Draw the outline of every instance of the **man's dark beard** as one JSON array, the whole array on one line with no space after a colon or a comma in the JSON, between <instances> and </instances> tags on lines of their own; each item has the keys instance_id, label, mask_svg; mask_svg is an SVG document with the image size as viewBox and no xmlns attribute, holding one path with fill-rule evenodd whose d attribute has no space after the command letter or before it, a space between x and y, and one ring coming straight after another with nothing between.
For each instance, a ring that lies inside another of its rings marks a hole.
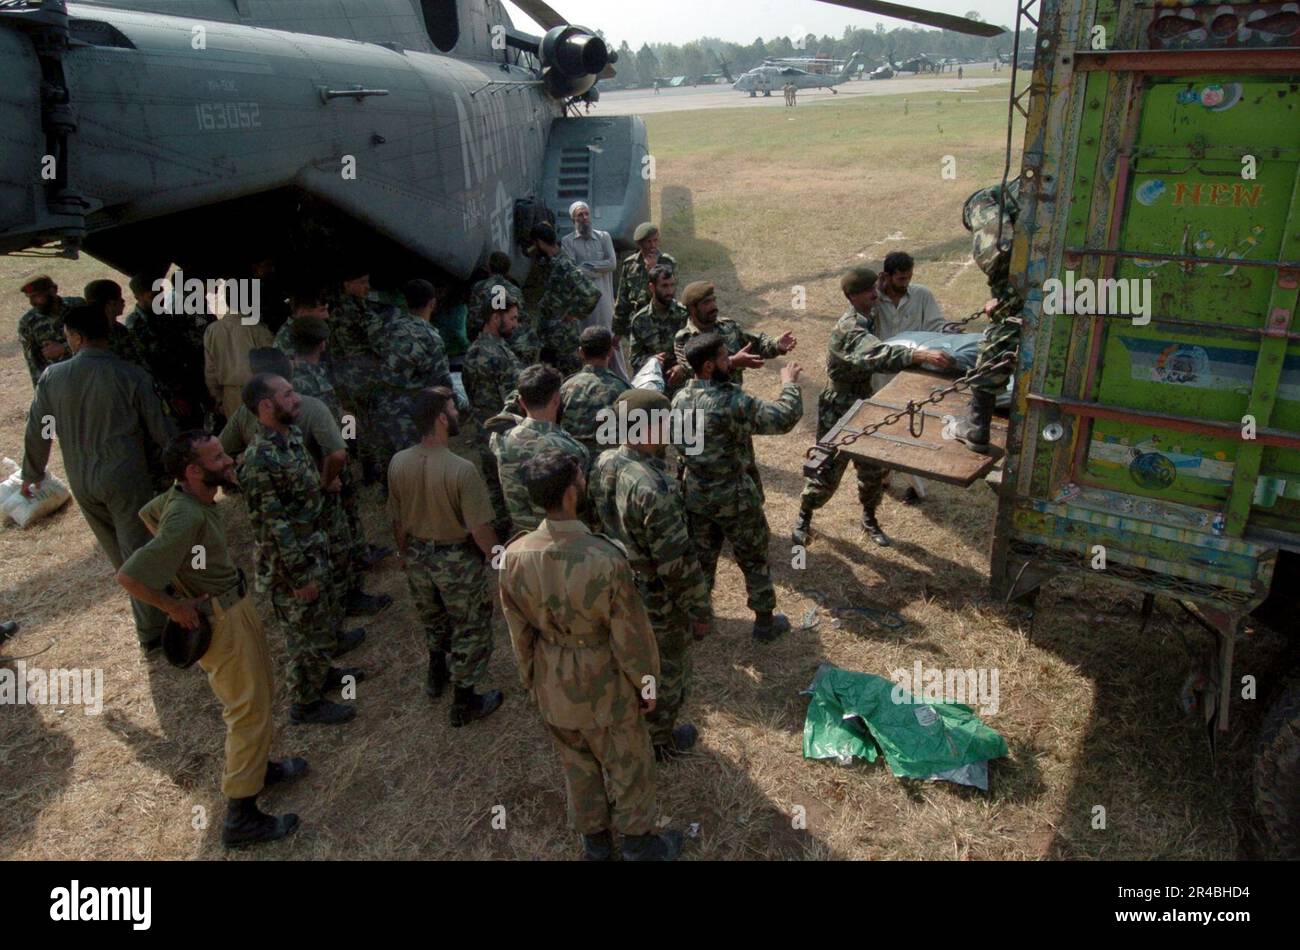
<instances>
[{"instance_id":1,"label":"man's dark beard","mask_svg":"<svg viewBox=\"0 0 1300 950\"><path fill-rule=\"evenodd\" d=\"M669 296L665 297L661 296L658 291L655 291L655 299L661 308L667 309L671 305L675 298L674 296Z\"/></svg>"},{"instance_id":2,"label":"man's dark beard","mask_svg":"<svg viewBox=\"0 0 1300 950\"><path fill-rule=\"evenodd\" d=\"M719 384L726 384L732 382L732 376L728 370L724 370L720 368L715 367L712 379L713 382Z\"/></svg>"},{"instance_id":3,"label":"man's dark beard","mask_svg":"<svg viewBox=\"0 0 1300 950\"><path fill-rule=\"evenodd\" d=\"M454 438L458 436L461 430L458 420L447 418L447 430L449 438Z\"/></svg>"},{"instance_id":4,"label":"man's dark beard","mask_svg":"<svg viewBox=\"0 0 1300 950\"><path fill-rule=\"evenodd\" d=\"M278 423L285 426L289 426L295 424L295 416L289 411L277 406L275 418Z\"/></svg>"},{"instance_id":5,"label":"man's dark beard","mask_svg":"<svg viewBox=\"0 0 1300 950\"><path fill-rule=\"evenodd\" d=\"M202 479L202 483L207 487L216 487L229 488L238 487L238 483L234 479L227 476L224 470L212 470L204 468Z\"/></svg>"}]
</instances>

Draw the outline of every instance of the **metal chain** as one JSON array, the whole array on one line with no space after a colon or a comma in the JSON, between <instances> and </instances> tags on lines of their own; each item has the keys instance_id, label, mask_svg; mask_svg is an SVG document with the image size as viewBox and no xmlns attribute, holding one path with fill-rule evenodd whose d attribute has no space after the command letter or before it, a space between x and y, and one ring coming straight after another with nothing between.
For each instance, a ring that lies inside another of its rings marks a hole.
<instances>
[{"instance_id":1,"label":"metal chain","mask_svg":"<svg viewBox=\"0 0 1300 950\"><path fill-rule=\"evenodd\" d=\"M974 312L968 316L959 320L948 322L943 325L941 332L947 334L959 332L963 328L974 321L986 315L985 310L981 309Z\"/></svg>"},{"instance_id":2,"label":"metal chain","mask_svg":"<svg viewBox=\"0 0 1300 950\"><path fill-rule=\"evenodd\" d=\"M862 438L873 435L881 429L897 423L905 417L909 419L909 430L914 438L919 438L924 430L924 415L921 410L924 406L937 404L949 395L959 393L969 389L979 379L1001 369L1013 366L1016 359L1016 353L1012 352L997 362L973 371L955 381L949 386L935 391L927 398L919 401L909 400L906 408L889 414L879 421L869 425L860 431L843 437L833 443L819 442L808 450L806 457L811 459L817 450L839 449L852 444ZM918 415L921 421L917 422Z\"/></svg>"}]
</instances>

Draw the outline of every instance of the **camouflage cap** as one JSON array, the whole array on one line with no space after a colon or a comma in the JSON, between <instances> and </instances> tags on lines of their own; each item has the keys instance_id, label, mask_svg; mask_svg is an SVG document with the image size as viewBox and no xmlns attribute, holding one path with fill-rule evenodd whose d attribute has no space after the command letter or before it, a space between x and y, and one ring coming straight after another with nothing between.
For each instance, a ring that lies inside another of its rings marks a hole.
<instances>
[{"instance_id":1,"label":"camouflage cap","mask_svg":"<svg viewBox=\"0 0 1300 950\"><path fill-rule=\"evenodd\" d=\"M638 226L634 233L634 242L639 243L659 233L659 227L651 222L645 222Z\"/></svg>"},{"instance_id":2,"label":"camouflage cap","mask_svg":"<svg viewBox=\"0 0 1300 950\"><path fill-rule=\"evenodd\" d=\"M658 409L666 410L671 408L671 402L665 394L655 389L646 389L635 388L626 390L617 397L615 404L625 405L630 409L650 411Z\"/></svg>"},{"instance_id":3,"label":"camouflage cap","mask_svg":"<svg viewBox=\"0 0 1300 950\"><path fill-rule=\"evenodd\" d=\"M715 296L715 287L712 282L702 281L696 281L687 286L680 298L682 304L689 308L697 305Z\"/></svg>"},{"instance_id":4,"label":"camouflage cap","mask_svg":"<svg viewBox=\"0 0 1300 950\"><path fill-rule=\"evenodd\" d=\"M21 287L20 292L26 295L30 295L53 292L57 286L51 277L45 275L41 275L30 280Z\"/></svg>"},{"instance_id":5,"label":"camouflage cap","mask_svg":"<svg viewBox=\"0 0 1300 950\"><path fill-rule=\"evenodd\" d=\"M841 278L841 289L846 296L851 296L868 290L876 286L878 281L878 276L875 271L867 267L854 267L846 272Z\"/></svg>"}]
</instances>

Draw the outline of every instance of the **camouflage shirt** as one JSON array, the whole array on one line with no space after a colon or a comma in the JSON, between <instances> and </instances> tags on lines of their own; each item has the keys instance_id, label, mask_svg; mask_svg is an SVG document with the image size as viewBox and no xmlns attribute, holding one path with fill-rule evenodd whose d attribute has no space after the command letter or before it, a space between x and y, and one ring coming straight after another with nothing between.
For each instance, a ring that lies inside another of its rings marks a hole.
<instances>
[{"instance_id":1,"label":"camouflage shirt","mask_svg":"<svg viewBox=\"0 0 1300 950\"><path fill-rule=\"evenodd\" d=\"M578 459L585 471L589 463L589 453L585 448L554 423L527 418L505 433L493 433L489 443L498 461L500 482L511 518L518 529L534 531L545 517L545 511L532 503L520 473L522 463L546 450L555 449Z\"/></svg>"},{"instance_id":2,"label":"camouflage shirt","mask_svg":"<svg viewBox=\"0 0 1300 950\"><path fill-rule=\"evenodd\" d=\"M561 387L561 428L584 446L593 462L602 449L612 446L598 446L596 438L599 426L597 415L601 410L612 406L619 395L630 387L624 379L606 367L595 367L588 365L564 381Z\"/></svg>"},{"instance_id":3,"label":"camouflage shirt","mask_svg":"<svg viewBox=\"0 0 1300 950\"><path fill-rule=\"evenodd\" d=\"M317 575L319 568L312 566L315 554L328 548L321 526L322 498L319 473L297 427L292 425L283 436L263 426L245 450L238 471L238 478L255 536L256 577L258 590L265 593L277 584L292 590L304 587Z\"/></svg>"},{"instance_id":4,"label":"camouflage shirt","mask_svg":"<svg viewBox=\"0 0 1300 950\"><path fill-rule=\"evenodd\" d=\"M872 396L872 374L897 372L912 364L913 349L905 345L887 344L874 335L874 319L870 316L863 316L851 305L834 326L828 342L827 375L829 379L828 390L855 400Z\"/></svg>"},{"instance_id":5,"label":"camouflage shirt","mask_svg":"<svg viewBox=\"0 0 1300 950\"><path fill-rule=\"evenodd\" d=\"M713 332L723 337L730 353L734 355L747 345L751 345L751 353L766 359L771 359L780 355L776 340L766 334L745 330L736 321L719 317L714 327L708 330L701 330L689 319L684 327L678 331L674 339L675 360L690 371L685 355L685 346L695 336L705 332ZM732 369L732 380L738 388L743 386L743 369Z\"/></svg>"},{"instance_id":6,"label":"camouflage shirt","mask_svg":"<svg viewBox=\"0 0 1300 950\"><path fill-rule=\"evenodd\" d=\"M712 617L708 585L699 565L693 541L689 536L684 502L679 488L662 459L623 446L603 452L596 462L589 483L589 497L605 531L623 545L642 585L661 586L667 600L682 608L695 620L708 620Z\"/></svg>"},{"instance_id":7,"label":"camouflage shirt","mask_svg":"<svg viewBox=\"0 0 1300 950\"><path fill-rule=\"evenodd\" d=\"M293 387L299 395L311 396L321 400L329 410L333 418L341 425L343 413L337 392L331 382L323 364L308 362L304 360L295 360L294 365Z\"/></svg>"},{"instance_id":8,"label":"camouflage shirt","mask_svg":"<svg viewBox=\"0 0 1300 950\"><path fill-rule=\"evenodd\" d=\"M62 314L72 307L84 303L84 299L77 297L58 297L56 305L49 314L31 307L18 321L18 337L34 386L45 368L53 362L59 362L72 357L64 336ZM54 361L47 360L42 353L43 345L49 342L56 342L65 348L65 355Z\"/></svg>"},{"instance_id":9,"label":"camouflage shirt","mask_svg":"<svg viewBox=\"0 0 1300 950\"><path fill-rule=\"evenodd\" d=\"M626 556L612 540L591 533L581 522L547 520L536 530L507 546L500 586L502 604L523 687L534 695L545 722L562 729L601 728L628 722L639 715L639 699L647 678L660 676L658 647Z\"/></svg>"},{"instance_id":10,"label":"camouflage shirt","mask_svg":"<svg viewBox=\"0 0 1300 950\"><path fill-rule=\"evenodd\" d=\"M754 464L751 436L756 435L778 435L790 432L802 417L803 407L799 384L785 384L777 401L769 402L747 395L736 382L720 384L694 378L673 398L673 413L696 413L696 424L702 427L702 451L696 455L682 454L686 477L684 482L688 509L707 510L713 507L733 508L738 503L761 503L760 490L750 473Z\"/></svg>"},{"instance_id":11,"label":"camouflage shirt","mask_svg":"<svg viewBox=\"0 0 1300 950\"><path fill-rule=\"evenodd\" d=\"M638 372L647 361L660 353L667 353L665 372L678 361L675 343L677 334L688 325L688 313L685 307L675 300L671 301L666 308L660 308L654 299L635 312L630 319L632 373Z\"/></svg>"},{"instance_id":12,"label":"camouflage shirt","mask_svg":"<svg viewBox=\"0 0 1300 950\"><path fill-rule=\"evenodd\" d=\"M329 333L327 351L330 355L330 371L334 383L341 391L364 390L373 385L379 371L379 360L372 348L369 330L372 318L382 306L344 295L328 321Z\"/></svg>"},{"instance_id":13,"label":"camouflage shirt","mask_svg":"<svg viewBox=\"0 0 1300 950\"><path fill-rule=\"evenodd\" d=\"M472 416L481 425L488 419L501 412L509 397L516 387L518 376L522 368L517 357L501 338L484 333L477 338L466 355L462 370L464 386L472 404Z\"/></svg>"},{"instance_id":14,"label":"camouflage shirt","mask_svg":"<svg viewBox=\"0 0 1300 950\"><path fill-rule=\"evenodd\" d=\"M619 267L618 293L613 324L613 332L620 337L629 335L631 318L638 311L650 303L651 294L649 287L649 271L639 250L626 256ZM661 252L658 256L657 263L671 267L675 272L677 265L675 259L670 255Z\"/></svg>"},{"instance_id":15,"label":"camouflage shirt","mask_svg":"<svg viewBox=\"0 0 1300 950\"><path fill-rule=\"evenodd\" d=\"M370 349L379 356L378 374L375 382L381 389L407 397L412 397L425 387L438 386L452 389L450 368L440 335L427 321L396 310L373 313L368 326Z\"/></svg>"},{"instance_id":16,"label":"camouflage shirt","mask_svg":"<svg viewBox=\"0 0 1300 950\"><path fill-rule=\"evenodd\" d=\"M601 292L582 272L576 263L561 252L544 264L545 284L537 305L537 311L541 333L544 339L558 326L568 323L574 328L575 345L581 323L595 308L601 297ZM566 316L577 317L572 321L565 321Z\"/></svg>"},{"instance_id":17,"label":"camouflage shirt","mask_svg":"<svg viewBox=\"0 0 1300 950\"><path fill-rule=\"evenodd\" d=\"M204 333L211 320L211 316L161 313L146 310L137 305L125 319L125 326L132 338L145 366L152 373L168 401L184 399L198 406L206 396L204 381Z\"/></svg>"}]
</instances>

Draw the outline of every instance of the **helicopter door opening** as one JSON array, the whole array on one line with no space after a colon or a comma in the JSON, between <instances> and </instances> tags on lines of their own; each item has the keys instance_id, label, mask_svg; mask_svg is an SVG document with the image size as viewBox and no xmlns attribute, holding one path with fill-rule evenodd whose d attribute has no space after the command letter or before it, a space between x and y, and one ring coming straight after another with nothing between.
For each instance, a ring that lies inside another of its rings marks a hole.
<instances>
[{"instance_id":1,"label":"helicopter door opening","mask_svg":"<svg viewBox=\"0 0 1300 950\"><path fill-rule=\"evenodd\" d=\"M450 52L457 46L460 31L457 0L421 0L422 9L428 35L439 51L446 53Z\"/></svg>"}]
</instances>

